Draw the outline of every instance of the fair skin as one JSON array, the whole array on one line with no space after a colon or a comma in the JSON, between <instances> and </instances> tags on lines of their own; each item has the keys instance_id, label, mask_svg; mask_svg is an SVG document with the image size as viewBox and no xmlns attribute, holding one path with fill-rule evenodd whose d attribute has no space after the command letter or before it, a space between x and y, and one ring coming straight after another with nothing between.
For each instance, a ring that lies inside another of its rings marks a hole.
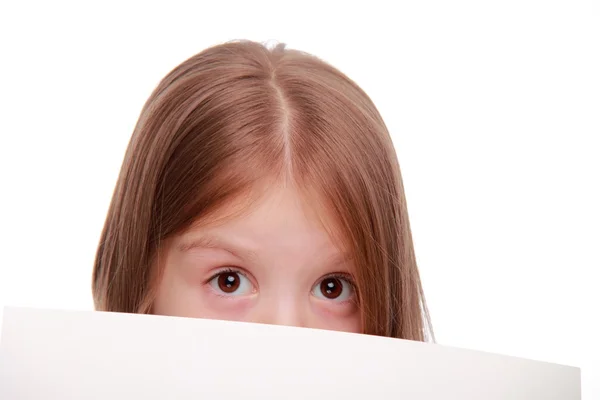
<instances>
[{"instance_id":1,"label":"fair skin","mask_svg":"<svg viewBox=\"0 0 600 400\"><path fill-rule=\"evenodd\" d=\"M261 323L353 332L360 332L360 314L352 277L353 266L343 250L335 246L319 219L305 205L297 191L291 187L274 186L248 212L216 223L203 222L166 242L162 251L161 266L162 274L153 308L155 314ZM222 210L223 216L229 210Z\"/></svg>"}]
</instances>

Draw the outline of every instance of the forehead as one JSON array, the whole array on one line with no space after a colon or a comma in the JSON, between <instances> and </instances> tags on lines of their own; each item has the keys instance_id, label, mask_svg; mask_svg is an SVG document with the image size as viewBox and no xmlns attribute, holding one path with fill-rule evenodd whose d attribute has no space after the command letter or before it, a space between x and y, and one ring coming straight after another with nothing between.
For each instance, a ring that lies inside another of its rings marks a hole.
<instances>
[{"instance_id":1,"label":"forehead","mask_svg":"<svg viewBox=\"0 0 600 400\"><path fill-rule=\"evenodd\" d=\"M204 233L221 236L225 235L231 239L244 242L249 246L259 249L266 247L273 249L286 249L292 253L296 252L329 253L341 253L346 251L338 241L334 241L331 235L333 218L321 209L313 202L293 186L270 185L251 201L246 197L241 197L230 202L206 218L200 221L190 230L190 234L197 234Z\"/></svg>"}]
</instances>

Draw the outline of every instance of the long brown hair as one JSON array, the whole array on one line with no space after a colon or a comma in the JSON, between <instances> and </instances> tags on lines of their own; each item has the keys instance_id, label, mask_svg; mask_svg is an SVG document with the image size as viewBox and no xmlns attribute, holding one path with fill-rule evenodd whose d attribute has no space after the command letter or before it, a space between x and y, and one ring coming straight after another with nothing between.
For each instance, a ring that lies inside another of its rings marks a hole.
<instances>
[{"instance_id":1,"label":"long brown hair","mask_svg":"<svg viewBox=\"0 0 600 400\"><path fill-rule=\"evenodd\" d=\"M273 48L249 41L235 41L211 47L181 63L161 81L144 106L126 152L98 248L93 273L93 296L97 310L148 314L151 310L158 272L155 267L161 241L188 228L197 220L251 189L258 181L267 177L290 180L314 198L336 221L337 229L351 251L354 260L364 333L425 341L431 329L416 262L401 173L392 141L383 120L369 97L351 80L339 71L314 56L279 45Z\"/></svg>"}]
</instances>

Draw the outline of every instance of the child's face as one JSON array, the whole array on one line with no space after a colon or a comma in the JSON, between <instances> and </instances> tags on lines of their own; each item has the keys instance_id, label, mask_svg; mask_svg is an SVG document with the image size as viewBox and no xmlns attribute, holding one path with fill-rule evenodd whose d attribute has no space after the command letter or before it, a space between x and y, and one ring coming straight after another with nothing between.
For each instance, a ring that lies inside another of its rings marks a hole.
<instances>
[{"instance_id":1,"label":"child's face","mask_svg":"<svg viewBox=\"0 0 600 400\"><path fill-rule=\"evenodd\" d=\"M292 189L278 189L270 192L250 212L217 225L198 226L166 242L162 252L163 273L153 310L154 314L264 323L356 332L360 332L360 314L351 277L353 265L341 250L335 246L319 221L300 204L300 196Z\"/></svg>"}]
</instances>

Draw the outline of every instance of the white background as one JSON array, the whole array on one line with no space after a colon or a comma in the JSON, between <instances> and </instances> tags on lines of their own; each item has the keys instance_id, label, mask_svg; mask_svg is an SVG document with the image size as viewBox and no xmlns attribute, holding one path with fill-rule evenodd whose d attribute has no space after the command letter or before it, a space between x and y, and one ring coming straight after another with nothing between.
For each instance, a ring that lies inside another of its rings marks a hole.
<instances>
[{"instance_id":1,"label":"white background","mask_svg":"<svg viewBox=\"0 0 600 400\"><path fill-rule=\"evenodd\" d=\"M379 2L370 0L360 5L322 1L297 3L248 1L237 4L212 2L97 2L95 6L82 2L15 2L0 9L0 304L91 310L90 279L95 250L125 149L143 103L159 80L177 64L208 46L231 39L277 40L325 59L357 81L375 101L393 136L402 168L418 260L438 343L573 365L582 367L584 400L600 399L600 271L600 3L592 0L426 1Z\"/></svg>"}]
</instances>

